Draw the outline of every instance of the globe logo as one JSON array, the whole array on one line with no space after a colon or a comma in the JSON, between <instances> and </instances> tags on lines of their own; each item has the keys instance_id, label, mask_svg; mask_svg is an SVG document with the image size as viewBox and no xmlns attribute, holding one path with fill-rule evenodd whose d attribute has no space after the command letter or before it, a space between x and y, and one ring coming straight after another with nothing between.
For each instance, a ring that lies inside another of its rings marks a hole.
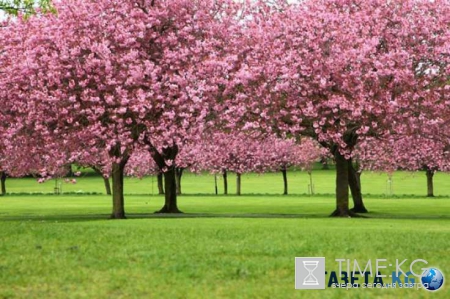
<instances>
[{"instance_id":1,"label":"globe logo","mask_svg":"<svg viewBox=\"0 0 450 299\"><path fill-rule=\"evenodd\" d=\"M434 268L429 268L423 272L421 279L421 281L423 285L427 290L431 291L435 291L439 289L443 285L444 279L443 275L438 269Z\"/></svg>"}]
</instances>

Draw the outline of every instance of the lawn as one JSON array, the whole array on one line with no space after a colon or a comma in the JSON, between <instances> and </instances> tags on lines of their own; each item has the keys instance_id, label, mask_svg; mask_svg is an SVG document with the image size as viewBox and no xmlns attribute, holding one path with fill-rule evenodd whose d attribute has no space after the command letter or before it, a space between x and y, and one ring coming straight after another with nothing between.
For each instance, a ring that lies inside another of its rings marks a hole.
<instances>
[{"instance_id":1,"label":"lawn","mask_svg":"<svg viewBox=\"0 0 450 299\"><path fill-rule=\"evenodd\" d=\"M387 173L371 172L363 172L361 177L362 183L362 192L366 194L385 197L410 196L421 196L426 195L426 178L424 172L411 172L397 171L390 179ZM282 173L268 173L264 174L242 174L242 194L266 194L279 195L283 190ZM214 183L214 176L207 174L198 175L186 172L182 177L182 192L188 194L213 194L215 190ZM23 178L19 179L9 178L7 182L7 192L12 193L30 193L34 192L45 193L52 193L55 186L55 180L50 180L40 185L35 178ZM78 177L76 184L65 183L60 180L63 192L76 193L104 193L102 177L94 176L88 172ZM141 194L156 195L158 191L156 177L149 176L142 179L129 177L125 179L125 194ZM315 194L334 195L334 170L315 170L311 173ZM309 194L308 189L310 182L309 174L303 171L289 171L288 176L290 194ZM450 196L450 174L439 172L434 176L435 196ZM235 193L235 175L230 172L228 180L230 194ZM223 181L221 175L217 176L219 194L223 192Z\"/></svg>"},{"instance_id":2,"label":"lawn","mask_svg":"<svg viewBox=\"0 0 450 299\"><path fill-rule=\"evenodd\" d=\"M207 195L214 190L213 177L188 175L184 179L184 191L189 194L179 197L179 207L187 214L174 216L155 215L151 213L163 205L162 196L151 195L151 178L127 180L126 208L129 219L119 221L107 220L110 209L110 197L103 195L8 195L0 198L0 298L450 298L450 288L448 282L437 293L413 289L356 289L294 290L294 257L326 256L327 271L338 271L334 260L338 258L355 259L364 264L369 259L407 260L424 259L439 269L450 279L449 241L450 237L450 188L445 184L449 177L443 173L436 176L436 192L440 197L431 199L419 196L426 190L424 174L395 173L394 178L394 196L386 196L386 175L363 173L363 190L367 190L366 206L370 211L366 218L336 219L327 217L334 207L333 190L333 173L329 171L315 171L313 175L322 195L277 195L282 186L281 175L246 175L243 184L244 197ZM8 192L52 192L52 181L39 185L31 179L8 179ZM87 192L102 192L102 181L94 177L81 177L76 185L66 185ZM290 172L292 193L306 193L306 188L295 187L306 183L307 175L301 172ZM400 196L402 191L413 196Z\"/></svg>"}]
</instances>

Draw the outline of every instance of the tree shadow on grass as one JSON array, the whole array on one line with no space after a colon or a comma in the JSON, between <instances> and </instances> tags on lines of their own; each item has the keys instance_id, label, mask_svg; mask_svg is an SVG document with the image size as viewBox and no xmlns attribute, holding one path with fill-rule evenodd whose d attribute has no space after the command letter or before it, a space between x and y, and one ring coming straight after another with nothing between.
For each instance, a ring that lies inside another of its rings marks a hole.
<instances>
[{"instance_id":1,"label":"tree shadow on grass","mask_svg":"<svg viewBox=\"0 0 450 299\"><path fill-rule=\"evenodd\" d=\"M236 219L333 219L327 214L319 213L299 214L264 213L193 213L171 214L157 213L159 214L149 213L128 213L126 218L131 220L160 219L197 219L201 218L205 219L209 218ZM0 221L33 222L46 222L57 223L76 222L99 221L109 220L109 214L87 214L83 215L78 214L56 215L34 215L10 216L0 214ZM363 215L359 213L358 217L351 217L359 219L374 219L423 220L450 220L450 215L419 215L397 214L391 214L372 212Z\"/></svg>"},{"instance_id":2,"label":"tree shadow on grass","mask_svg":"<svg viewBox=\"0 0 450 299\"><path fill-rule=\"evenodd\" d=\"M184 219L207 218L256 218L279 219L317 218L327 218L327 215L321 214L280 214L244 213L235 214L231 213L224 214L220 213L179 213L175 214L161 213L127 213L127 220L152 219ZM69 215L38 215L8 216L0 215L0 221L37 222L73 222L96 221L100 221L109 220L109 214L89 214L83 215L71 214Z\"/></svg>"},{"instance_id":3,"label":"tree shadow on grass","mask_svg":"<svg viewBox=\"0 0 450 299\"><path fill-rule=\"evenodd\" d=\"M76 214L64 215L38 215L32 214L34 215L12 216L6 216L0 215L0 221L25 222L53 222L51 223L60 222L62 223L67 222L80 222L91 221L106 220L109 218L109 214L92 214L80 215Z\"/></svg>"},{"instance_id":4,"label":"tree shadow on grass","mask_svg":"<svg viewBox=\"0 0 450 299\"><path fill-rule=\"evenodd\" d=\"M450 220L450 214L434 215L428 215L400 214L392 213L373 212L373 211L363 215L367 215L367 218L373 219L377 219L408 220Z\"/></svg>"}]
</instances>

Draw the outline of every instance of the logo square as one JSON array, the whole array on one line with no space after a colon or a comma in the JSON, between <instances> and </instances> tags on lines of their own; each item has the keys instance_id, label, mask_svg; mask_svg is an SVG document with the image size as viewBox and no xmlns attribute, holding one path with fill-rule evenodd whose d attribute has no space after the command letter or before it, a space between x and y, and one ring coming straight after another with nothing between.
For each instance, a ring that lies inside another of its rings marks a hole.
<instances>
[{"instance_id":1,"label":"logo square","mask_svg":"<svg viewBox=\"0 0 450 299\"><path fill-rule=\"evenodd\" d=\"M295 257L295 289L325 289L325 257Z\"/></svg>"}]
</instances>

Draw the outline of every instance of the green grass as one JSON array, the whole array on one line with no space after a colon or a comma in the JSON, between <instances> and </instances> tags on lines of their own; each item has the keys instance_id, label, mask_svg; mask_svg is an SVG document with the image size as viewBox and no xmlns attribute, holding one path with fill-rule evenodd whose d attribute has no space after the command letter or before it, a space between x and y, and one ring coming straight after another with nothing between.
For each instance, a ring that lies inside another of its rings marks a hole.
<instances>
[{"instance_id":1,"label":"green grass","mask_svg":"<svg viewBox=\"0 0 450 299\"><path fill-rule=\"evenodd\" d=\"M8 179L8 190L17 194L0 198L0 298L450 298L450 260L449 256L450 220L450 189L445 185L448 175L438 174L436 180L436 193L442 197L430 199L421 197L425 189L425 176L421 173L415 176L405 173L396 173L394 177L394 194L400 195L399 187L416 196L384 197L386 175L364 173L363 190L374 195L366 197L366 205L370 212L367 218L335 219L327 217L334 207L333 195L276 195L281 187L281 174L245 175L243 179L243 191L251 194L239 197L207 195L214 190L212 177L187 175L183 182L184 192L192 194L179 197L179 207L187 214L170 216L152 214L164 204L162 196L138 195L133 193L151 193L151 178L127 180L126 208L129 220L120 221L107 220L111 207L110 197L103 195L80 195L40 196L18 195L19 192L52 192L53 185L49 182L39 185L31 179ZM443 271L447 279L443 288L436 293L412 289L330 289L314 291L294 290L294 260L295 256L326 256L328 271L338 271L335 258L357 259L361 263L379 258L412 260L421 258ZM324 194L333 192L333 172L317 171L313 173L316 184ZM66 185L87 192L102 192L102 181L94 177L80 178L77 185ZM290 172L292 193L306 193L293 182L308 178L301 172Z\"/></svg>"},{"instance_id":2,"label":"green grass","mask_svg":"<svg viewBox=\"0 0 450 299\"><path fill-rule=\"evenodd\" d=\"M364 194L369 195L394 197L408 195L408 197L426 195L426 178L424 172L409 172L397 171L392 178L392 190L389 186L387 173L363 172L362 177L362 190ZM282 192L283 185L281 173L268 173L264 174L242 174L242 194L269 194L276 195ZM207 174L197 175L186 172L183 176L182 181L183 194L214 194L214 176ZM55 181L51 180L41 184L37 183L36 179L30 178L23 178L19 179L7 178L7 192L12 193L53 193ZM77 193L104 193L103 181L101 177L93 176L90 173L77 178L77 184L62 183L62 192ZM157 194L157 183L155 177L146 177L142 179L130 178L125 178L125 194ZM330 195L334 194L334 187L335 175L333 170L315 170L312 174L314 189L316 194ZM289 171L288 176L290 194L308 194L309 177L307 173L302 171ZM450 197L450 174L438 172L434 177L435 191L435 196L445 196ZM235 174L229 173L229 193L235 193ZM221 175L217 176L219 193L223 193L223 181Z\"/></svg>"}]
</instances>

